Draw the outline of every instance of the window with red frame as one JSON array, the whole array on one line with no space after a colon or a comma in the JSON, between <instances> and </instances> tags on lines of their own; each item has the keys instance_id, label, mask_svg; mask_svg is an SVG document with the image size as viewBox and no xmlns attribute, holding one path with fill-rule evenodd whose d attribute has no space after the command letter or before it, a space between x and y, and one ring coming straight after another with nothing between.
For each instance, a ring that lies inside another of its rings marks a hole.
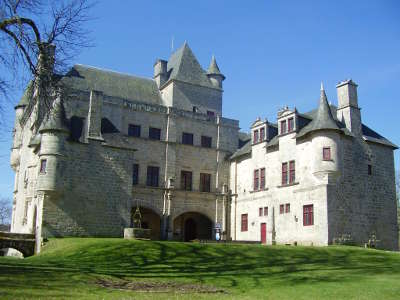
<instances>
[{"instance_id":1,"label":"window with red frame","mask_svg":"<svg viewBox=\"0 0 400 300\"><path fill-rule=\"evenodd\" d=\"M304 205L303 208L303 226L309 226L314 224L313 213L313 205Z\"/></svg>"},{"instance_id":2,"label":"window with red frame","mask_svg":"<svg viewBox=\"0 0 400 300\"><path fill-rule=\"evenodd\" d=\"M280 214L283 214L284 212L284 204L281 204L280 207Z\"/></svg>"},{"instance_id":3,"label":"window with red frame","mask_svg":"<svg viewBox=\"0 0 400 300\"><path fill-rule=\"evenodd\" d=\"M286 124L286 120L282 120L280 124L281 124L281 132L279 133L284 134L287 132Z\"/></svg>"},{"instance_id":4,"label":"window with red frame","mask_svg":"<svg viewBox=\"0 0 400 300\"><path fill-rule=\"evenodd\" d=\"M261 206L259 209L259 216L262 216L263 214L263 209Z\"/></svg>"},{"instance_id":5,"label":"window with red frame","mask_svg":"<svg viewBox=\"0 0 400 300\"><path fill-rule=\"evenodd\" d=\"M259 170L257 169L258 170L254 170L254 181L253 186L255 191L259 189Z\"/></svg>"},{"instance_id":6,"label":"window with red frame","mask_svg":"<svg viewBox=\"0 0 400 300\"><path fill-rule=\"evenodd\" d=\"M46 173L47 160L46 159L42 159L40 162L40 173L42 174Z\"/></svg>"},{"instance_id":7,"label":"window with red frame","mask_svg":"<svg viewBox=\"0 0 400 300\"><path fill-rule=\"evenodd\" d=\"M268 207L264 207L264 216L268 216Z\"/></svg>"},{"instance_id":8,"label":"window with red frame","mask_svg":"<svg viewBox=\"0 0 400 300\"><path fill-rule=\"evenodd\" d=\"M260 187L258 187L262 190L265 189L265 168L261 168L260 171Z\"/></svg>"},{"instance_id":9,"label":"window with red frame","mask_svg":"<svg viewBox=\"0 0 400 300\"><path fill-rule=\"evenodd\" d=\"M265 128L263 127L261 128L260 129L260 133L259 140L262 141L265 139Z\"/></svg>"},{"instance_id":10,"label":"window with red frame","mask_svg":"<svg viewBox=\"0 0 400 300\"><path fill-rule=\"evenodd\" d=\"M290 213L290 205L288 202L285 206L285 213Z\"/></svg>"},{"instance_id":11,"label":"window with red frame","mask_svg":"<svg viewBox=\"0 0 400 300\"><path fill-rule=\"evenodd\" d=\"M331 160L331 148L329 147L324 147L323 150L323 160Z\"/></svg>"},{"instance_id":12,"label":"window with red frame","mask_svg":"<svg viewBox=\"0 0 400 300\"><path fill-rule=\"evenodd\" d=\"M248 214L242 214L241 217L241 230L242 232L247 231L248 231Z\"/></svg>"},{"instance_id":13,"label":"window with red frame","mask_svg":"<svg viewBox=\"0 0 400 300\"><path fill-rule=\"evenodd\" d=\"M253 141L254 145L256 143L258 143L259 139L259 132L258 130L254 130L253 135Z\"/></svg>"},{"instance_id":14,"label":"window with red frame","mask_svg":"<svg viewBox=\"0 0 400 300\"><path fill-rule=\"evenodd\" d=\"M288 121L288 132L290 132L294 130L294 120L293 118L289 118Z\"/></svg>"},{"instance_id":15,"label":"window with red frame","mask_svg":"<svg viewBox=\"0 0 400 300\"><path fill-rule=\"evenodd\" d=\"M287 165L289 165L285 162L286 163L282 163L282 185L286 185L288 180L288 172Z\"/></svg>"},{"instance_id":16,"label":"window with red frame","mask_svg":"<svg viewBox=\"0 0 400 300\"><path fill-rule=\"evenodd\" d=\"M295 182L295 161L290 161L289 164L289 173L290 171L289 180L289 184L290 184Z\"/></svg>"}]
</instances>

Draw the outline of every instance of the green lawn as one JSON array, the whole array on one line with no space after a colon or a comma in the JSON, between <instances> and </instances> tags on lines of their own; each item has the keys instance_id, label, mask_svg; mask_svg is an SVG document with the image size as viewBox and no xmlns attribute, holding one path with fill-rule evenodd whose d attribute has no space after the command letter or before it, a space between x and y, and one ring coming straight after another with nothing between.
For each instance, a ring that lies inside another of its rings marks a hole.
<instances>
[{"instance_id":1,"label":"green lawn","mask_svg":"<svg viewBox=\"0 0 400 300\"><path fill-rule=\"evenodd\" d=\"M24 259L0 257L0 299L36 298L126 299L197 299L205 298L228 299L400 299L400 253L364 249L353 247L301 247L279 246L206 244L188 243L135 241L119 239L67 238L49 240L40 255ZM155 288L153 292L142 291Z\"/></svg>"}]
</instances>

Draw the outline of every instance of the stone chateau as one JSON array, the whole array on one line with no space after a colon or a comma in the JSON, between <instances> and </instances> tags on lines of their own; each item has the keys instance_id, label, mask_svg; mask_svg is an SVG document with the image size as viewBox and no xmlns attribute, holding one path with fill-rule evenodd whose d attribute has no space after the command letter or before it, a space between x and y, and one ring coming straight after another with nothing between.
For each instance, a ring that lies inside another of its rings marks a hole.
<instances>
[{"instance_id":1,"label":"stone chateau","mask_svg":"<svg viewBox=\"0 0 400 300\"><path fill-rule=\"evenodd\" d=\"M350 241L361 245L376 237L378 247L396 250L398 245L393 152L398 147L362 123L357 94L357 86L351 79L337 84L338 106L329 105L322 85L317 109L307 113L287 108L278 112L276 123L258 119L251 125L251 134L240 132L238 121L222 117L223 76L213 56L207 71L203 69L186 43L166 61L159 59L154 63L154 78L148 79L77 64L64 75L57 75L57 83L53 88L54 100L44 101L39 83L30 84L17 106L11 161L15 174L14 204L11 232L36 233L37 241L50 236L79 236L122 237L124 228L132 227L132 214L139 206L142 216L142 227L152 229L152 238L188 241L195 239L216 239L259 241L268 244L290 244L325 245ZM52 59L42 60L45 68L52 69ZM50 59L53 49L49 47ZM46 105L52 102L50 110Z\"/></svg>"}]
</instances>

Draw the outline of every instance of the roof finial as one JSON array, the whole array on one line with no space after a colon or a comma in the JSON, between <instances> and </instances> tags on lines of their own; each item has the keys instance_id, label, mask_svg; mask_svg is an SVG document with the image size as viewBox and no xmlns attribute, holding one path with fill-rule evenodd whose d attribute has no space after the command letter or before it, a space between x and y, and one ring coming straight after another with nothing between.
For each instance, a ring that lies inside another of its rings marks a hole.
<instances>
[{"instance_id":1,"label":"roof finial","mask_svg":"<svg viewBox=\"0 0 400 300\"><path fill-rule=\"evenodd\" d=\"M320 88L322 92L324 90L324 86L322 80L321 82L321 88Z\"/></svg>"},{"instance_id":2,"label":"roof finial","mask_svg":"<svg viewBox=\"0 0 400 300\"><path fill-rule=\"evenodd\" d=\"M171 45L171 54L173 52L174 48L174 37L172 34Z\"/></svg>"}]
</instances>

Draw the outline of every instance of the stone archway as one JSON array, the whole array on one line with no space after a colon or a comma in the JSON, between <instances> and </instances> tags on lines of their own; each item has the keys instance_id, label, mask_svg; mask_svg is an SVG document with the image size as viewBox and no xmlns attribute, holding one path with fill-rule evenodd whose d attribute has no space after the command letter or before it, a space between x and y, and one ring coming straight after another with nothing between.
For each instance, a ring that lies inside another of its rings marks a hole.
<instances>
[{"instance_id":1,"label":"stone archway","mask_svg":"<svg viewBox=\"0 0 400 300\"><path fill-rule=\"evenodd\" d=\"M158 240L162 237L160 236L161 232L161 217L153 210L152 209L140 206L141 207L139 207L142 219L141 220L142 224L142 228L147 229L151 229L151 239L154 240ZM132 207L131 212L131 226L133 226L133 216L136 210L136 207Z\"/></svg>"},{"instance_id":2,"label":"stone archway","mask_svg":"<svg viewBox=\"0 0 400 300\"><path fill-rule=\"evenodd\" d=\"M196 239L203 240L208 240L212 239L212 221L206 216L198 212L186 212L176 217L173 222L174 234L174 238L178 240L185 241L191 241Z\"/></svg>"}]
</instances>

